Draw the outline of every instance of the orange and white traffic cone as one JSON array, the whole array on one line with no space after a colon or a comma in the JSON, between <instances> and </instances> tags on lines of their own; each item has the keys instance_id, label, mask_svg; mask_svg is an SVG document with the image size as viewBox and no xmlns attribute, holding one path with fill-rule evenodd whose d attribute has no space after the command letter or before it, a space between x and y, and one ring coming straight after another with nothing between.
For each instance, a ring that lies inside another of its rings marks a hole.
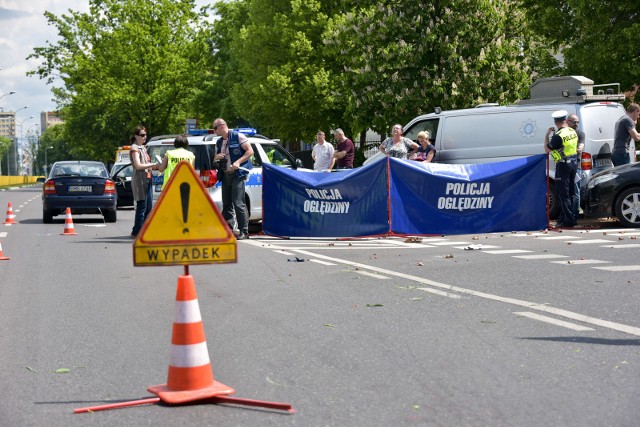
<instances>
[{"instance_id":1,"label":"orange and white traffic cone","mask_svg":"<svg viewBox=\"0 0 640 427\"><path fill-rule=\"evenodd\" d=\"M10 258L11 257L7 257L3 255L3 253L1 241L0 242L0 260L9 260Z\"/></svg>"},{"instance_id":2,"label":"orange and white traffic cone","mask_svg":"<svg viewBox=\"0 0 640 427\"><path fill-rule=\"evenodd\" d=\"M65 221L64 232L60 234L62 235L77 235L74 228L71 212L71 209L67 206L66 211Z\"/></svg>"},{"instance_id":3,"label":"orange and white traffic cone","mask_svg":"<svg viewBox=\"0 0 640 427\"><path fill-rule=\"evenodd\" d=\"M148 391L155 394L165 403L174 404L190 402L218 396L225 396L235 393L234 389L219 382L215 381L209 357L194 281L192 275L181 275L178 279L170 359L167 384L148 387Z\"/></svg>"},{"instance_id":4,"label":"orange and white traffic cone","mask_svg":"<svg viewBox=\"0 0 640 427\"><path fill-rule=\"evenodd\" d=\"M10 203L8 203L8 207L6 215L6 219L4 223L5 225L9 225L16 224L15 217L14 213L13 212L12 204Z\"/></svg>"}]
</instances>

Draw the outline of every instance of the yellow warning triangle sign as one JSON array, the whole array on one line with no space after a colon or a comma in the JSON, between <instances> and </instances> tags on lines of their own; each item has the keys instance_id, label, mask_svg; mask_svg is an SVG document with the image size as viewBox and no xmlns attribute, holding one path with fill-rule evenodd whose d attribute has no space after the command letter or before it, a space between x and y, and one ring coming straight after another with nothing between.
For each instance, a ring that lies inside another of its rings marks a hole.
<instances>
[{"instance_id":1,"label":"yellow warning triangle sign","mask_svg":"<svg viewBox=\"0 0 640 427\"><path fill-rule=\"evenodd\" d=\"M165 265L228 262L236 262L236 239L218 210L192 166L189 162L181 161L175 169L134 243L134 265Z\"/></svg>"}]
</instances>

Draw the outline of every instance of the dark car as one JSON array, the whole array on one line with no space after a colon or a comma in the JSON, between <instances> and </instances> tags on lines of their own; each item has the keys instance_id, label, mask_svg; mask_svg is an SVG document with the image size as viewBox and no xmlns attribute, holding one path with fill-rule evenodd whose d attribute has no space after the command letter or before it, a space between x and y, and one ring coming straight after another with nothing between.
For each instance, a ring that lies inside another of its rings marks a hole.
<instances>
[{"instance_id":1,"label":"dark car","mask_svg":"<svg viewBox=\"0 0 640 427\"><path fill-rule=\"evenodd\" d=\"M115 163L111 169L110 175L115 184L118 198L117 199L117 207L135 206L132 188L132 183L133 167L129 161Z\"/></svg>"},{"instance_id":2,"label":"dark car","mask_svg":"<svg viewBox=\"0 0 640 427\"><path fill-rule=\"evenodd\" d=\"M640 163L634 163L613 168L595 175L588 181L584 210L585 216L594 218L605 217L616 217L626 227L640 227Z\"/></svg>"},{"instance_id":3,"label":"dark car","mask_svg":"<svg viewBox=\"0 0 640 427\"><path fill-rule=\"evenodd\" d=\"M44 183L42 196L43 208L43 223L52 223L53 217L66 212L66 207L70 208L72 214L99 214L104 216L105 222L116 222L117 216L116 206L117 202L117 195L114 181L110 178L104 163L92 161L62 161L54 163L48 178Z\"/></svg>"}]
</instances>

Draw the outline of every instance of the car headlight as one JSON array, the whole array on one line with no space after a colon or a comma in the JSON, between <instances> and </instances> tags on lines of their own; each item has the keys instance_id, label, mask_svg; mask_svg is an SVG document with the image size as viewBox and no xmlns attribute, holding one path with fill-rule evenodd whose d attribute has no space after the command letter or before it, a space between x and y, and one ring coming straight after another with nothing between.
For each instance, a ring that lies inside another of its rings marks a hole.
<instances>
[{"instance_id":1,"label":"car headlight","mask_svg":"<svg viewBox=\"0 0 640 427\"><path fill-rule=\"evenodd\" d=\"M605 183L618 177L619 176L615 173L609 173L601 176L597 176L591 179L588 184L588 189L591 189L597 185Z\"/></svg>"}]
</instances>

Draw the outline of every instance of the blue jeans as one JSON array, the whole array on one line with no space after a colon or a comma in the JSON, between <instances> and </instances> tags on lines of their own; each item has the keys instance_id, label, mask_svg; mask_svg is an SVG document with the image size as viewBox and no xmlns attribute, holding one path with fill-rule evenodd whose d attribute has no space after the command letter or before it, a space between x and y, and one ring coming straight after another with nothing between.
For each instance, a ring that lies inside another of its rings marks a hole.
<instances>
[{"instance_id":1,"label":"blue jeans","mask_svg":"<svg viewBox=\"0 0 640 427\"><path fill-rule=\"evenodd\" d=\"M611 158L612 161L614 166L618 166L630 163L630 157L628 151L627 152L621 153L615 152L617 153L612 153Z\"/></svg>"},{"instance_id":2,"label":"blue jeans","mask_svg":"<svg viewBox=\"0 0 640 427\"><path fill-rule=\"evenodd\" d=\"M233 231L236 227L242 234L248 234L248 221L249 217L246 205L244 200L245 192L245 184L248 176L239 178L236 173L225 174L222 181L222 198L223 206L222 213L229 226Z\"/></svg>"},{"instance_id":3,"label":"blue jeans","mask_svg":"<svg viewBox=\"0 0 640 427\"><path fill-rule=\"evenodd\" d=\"M580 193L580 181L576 181L578 182L575 182L575 196L573 202L574 219L577 221L579 217L580 207L581 196ZM581 170L578 170L578 174L579 172Z\"/></svg>"},{"instance_id":4,"label":"blue jeans","mask_svg":"<svg viewBox=\"0 0 640 427\"><path fill-rule=\"evenodd\" d=\"M152 180L148 180L148 182L145 200L136 201L134 225L131 232L132 235L137 236L152 208L153 202L153 189Z\"/></svg>"}]
</instances>

